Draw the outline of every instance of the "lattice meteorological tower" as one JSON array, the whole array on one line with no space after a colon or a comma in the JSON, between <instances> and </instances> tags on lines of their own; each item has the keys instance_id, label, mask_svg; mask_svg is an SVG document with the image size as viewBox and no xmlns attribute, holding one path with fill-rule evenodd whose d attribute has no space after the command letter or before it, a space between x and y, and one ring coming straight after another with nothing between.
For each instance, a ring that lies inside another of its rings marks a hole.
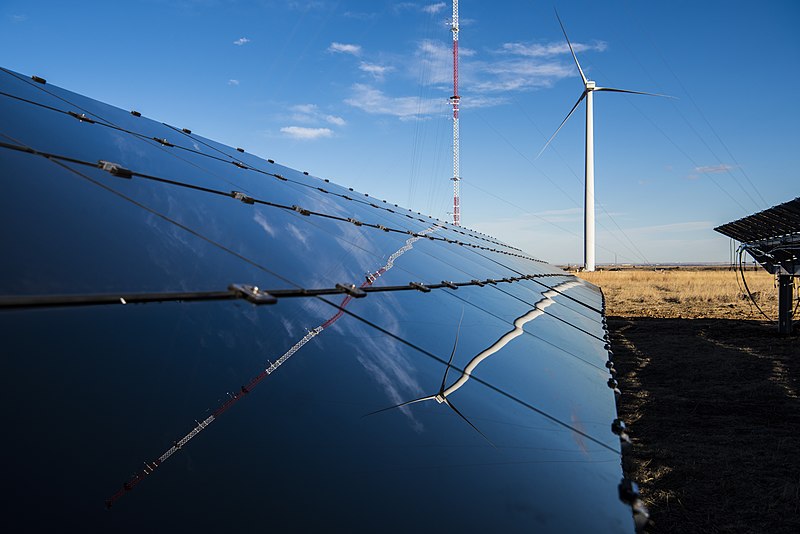
<instances>
[{"instance_id":1,"label":"lattice meteorological tower","mask_svg":"<svg viewBox=\"0 0 800 534\"><path fill-rule=\"evenodd\" d=\"M459 103L460 97L458 91L458 52L459 30L458 5L458 0L453 0L453 12L451 29L453 38L453 96L449 97L453 108L453 221L454 226L460 226L460 172L459 149Z\"/></svg>"}]
</instances>

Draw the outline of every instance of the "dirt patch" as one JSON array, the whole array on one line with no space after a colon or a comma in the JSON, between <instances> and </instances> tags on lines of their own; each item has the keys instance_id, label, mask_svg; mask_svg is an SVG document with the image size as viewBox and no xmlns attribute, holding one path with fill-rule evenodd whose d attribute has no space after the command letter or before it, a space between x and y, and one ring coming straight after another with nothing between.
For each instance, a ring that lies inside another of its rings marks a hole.
<instances>
[{"instance_id":1,"label":"dirt patch","mask_svg":"<svg viewBox=\"0 0 800 534\"><path fill-rule=\"evenodd\" d=\"M779 337L776 324L753 318L761 315L743 300L736 299L716 312L708 312L715 306L698 306L693 313L690 296L674 291L668 299L653 300L659 289L636 295L628 281L626 295L605 288L615 284L599 282L606 291L611 337L622 395L617 406L621 418L628 423L634 447L625 459L626 474L640 483L642 495L651 512L653 524L647 531L657 533L800 532L800 336ZM774 292L768 279L762 299ZM772 311L767 300L765 312Z\"/></svg>"}]
</instances>

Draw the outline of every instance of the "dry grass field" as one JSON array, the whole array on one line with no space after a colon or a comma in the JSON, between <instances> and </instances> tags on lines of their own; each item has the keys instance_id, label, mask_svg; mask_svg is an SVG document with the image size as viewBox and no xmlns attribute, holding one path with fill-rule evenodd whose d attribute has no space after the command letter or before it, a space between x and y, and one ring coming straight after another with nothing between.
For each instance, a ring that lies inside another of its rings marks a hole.
<instances>
[{"instance_id":1,"label":"dry grass field","mask_svg":"<svg viewBox=\"0 0 800 534\"><path fill-rule=\"evenodd\" d=\"M745 294L738 273L728 270L712 269L696 270L684 269L654 270L635 269L578 273L583 278L603 288L607 301L607 314L613 316L638 316L672 318L765 319ZM773 318L777 316L777 293L772 275L763 270L745 272L745 279L755 301L767 315Z\"/></svg>"},{"instance_id":2,"label":"dry grass field","mask_svg":"<svg viewBox=\"0 0 800 534\"><path fill-rule=\"evenodd\" d=\"M618 381L623 394L617 403L620 416L629 426L634 448L623 460L626 474L640 483L642 495L650 510L653 523L647 531L657 533L800 532L800 336L778 336L776 324L766 320L740 291L733 271L680 269L656 272L641 269L578 274L604 289ZM765 314L776 318L777 299L772 277L764 272L746 272L747 283Z\"/></svg>"}]
</instances>

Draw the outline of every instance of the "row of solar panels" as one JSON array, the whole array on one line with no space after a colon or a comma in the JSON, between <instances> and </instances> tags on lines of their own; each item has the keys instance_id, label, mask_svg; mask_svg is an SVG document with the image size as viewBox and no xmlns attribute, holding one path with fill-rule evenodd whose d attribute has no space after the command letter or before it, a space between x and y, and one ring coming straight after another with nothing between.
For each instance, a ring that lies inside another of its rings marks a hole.
<instances>
[{"instance_id":1,"label":"row of solar panels","mask_svg":"<svg viewBox=\"0 0 800 534\"><path fill-rule=\"evenodd\" d=\"M634 487L621 479L621 443L627 442L624 426L616 420L615 390L602 295L596 287L483 234L416 213L131 112L124 111L4 69L0 74L0 155L4 192L0 201L4 261L0 263L0 329L5 360L2 387L10 401L2 447L9 464L3 477L13 494L5 502L16 525L28 528L85 528L124 531L158 528L214 530L247 528L381 530L490 529L506 531L628 532L644 513Z\"/></svg>"}]
</instances>

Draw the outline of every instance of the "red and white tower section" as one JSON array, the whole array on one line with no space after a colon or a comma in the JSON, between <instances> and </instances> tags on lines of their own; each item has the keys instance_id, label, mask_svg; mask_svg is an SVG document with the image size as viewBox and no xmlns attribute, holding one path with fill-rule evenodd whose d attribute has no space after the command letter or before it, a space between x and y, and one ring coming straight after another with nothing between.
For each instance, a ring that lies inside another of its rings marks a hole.
<instances>
[{"instance_id":1,"label":"red and white tower section","mask_svg":"<svg viewBox=\"0 0 800 534\"><path fill-rule=\"evenodd\" d=\"M459 143L459 104L460 98L458 90L458 53L459 31L458 0L453 0L453 13L451 30L453 37L453 96L449 97L453 108L453 221L454 226L460 226L461 219L460 214L460 178Z\"/></svg>"}]
</instances>

